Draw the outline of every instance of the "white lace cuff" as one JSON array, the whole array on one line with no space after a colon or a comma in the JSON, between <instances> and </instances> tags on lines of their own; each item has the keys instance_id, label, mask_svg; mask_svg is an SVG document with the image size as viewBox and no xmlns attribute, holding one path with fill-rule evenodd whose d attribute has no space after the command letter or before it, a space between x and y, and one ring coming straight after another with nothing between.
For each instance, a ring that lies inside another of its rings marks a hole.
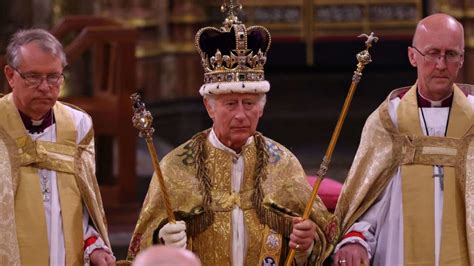
<instances>
[{"instance_id":1,"label":"white lace cuff","mask_svg":"<svg viewBox=\"0 0 474 266\"><path fill-rule=\"evenodd\" d=\"M97 249L101 249L105 251L109 254L115 259L115 257L109 247L106 246L103 240L99 237L98 237L95 242L87 247L84 252L84 266L90 266L90 256L94 250L95 251Z\"/></svg>"}]
</instances>

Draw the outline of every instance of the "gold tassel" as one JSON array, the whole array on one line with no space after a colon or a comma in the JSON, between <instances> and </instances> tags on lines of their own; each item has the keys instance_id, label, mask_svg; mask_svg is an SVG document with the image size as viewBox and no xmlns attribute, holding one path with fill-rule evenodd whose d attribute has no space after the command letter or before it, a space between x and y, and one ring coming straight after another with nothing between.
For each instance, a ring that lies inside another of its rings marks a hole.
<instances>
[{"instance_id":1,"label":"gold tassel","mask_svg":"<svg viewBox=\"0 0 474 266\"><path fill-rule=\"evenodd\" d=\"M292 229L292 222L290 218L285 217L285 215L264 207L263 204L264 195L263 191L262 184L265 180L267 176L267 168L269 156L265 139L260 133L256 133L254 137L256 146L257 154L257 160L255 170L255 192L252 198L253 203L256 209L257 214L261 223L266 224L272 229L283 235L284 237L288 237L291 233Z\"/></svg>"},{"instance_id":2,"label":"gold tassel","mask_svg":"<svg viewBox=\"0 0 474 266\"><path fill-rule=\"evenodd\" d=\"M206 230L214 221L214 212L210 211L206 212L204 212L193 216L186 220L185 221L187 225L187 235L193 237L194 237Z\"/></svg>"},{"instance_id":3,"label":"gold tassel","mask_svg":"<svg viewBox=\"0 0 474 266\"><path fill-rule=\"evenodd\" d=\"M203 194L204 209L208 210L210 208L212 201L211 191L212 187L212 182L206 165L207 155L205 151L205 144L210 130L206 130L197 134L193 137L192 146L194 151L196 167L197 172L196 175L200 183L200 189Z\"/></svg>"},{"instance_id":4,"label":"gold tassel","mask_svg":"<svg viewBox=\"0 0 474 266\"><path fill-rule=\"evenodd\" d=\"M192 238L207 229L214 221L214 213L211 209L212 199L211 193L212 183L206 164L207 156L205 149L205 144L210 130L206 130L194 135L191 142L193 153L195 158L196 176L199 181L199 187L203 196L203 210L199 213L186 220L187 226L188 224L187 232Z\"/></svg>"}]
</instances>

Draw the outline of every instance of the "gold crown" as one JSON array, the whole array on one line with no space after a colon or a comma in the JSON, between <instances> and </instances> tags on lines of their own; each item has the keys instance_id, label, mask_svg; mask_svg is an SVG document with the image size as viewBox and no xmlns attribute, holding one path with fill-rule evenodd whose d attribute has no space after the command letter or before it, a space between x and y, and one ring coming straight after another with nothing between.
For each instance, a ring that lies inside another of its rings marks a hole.
<instances>
[{"instance_id":1,"label":"gold crown","mask_svg":"<svg viewBox=\"0 0 474 266\"><path fill-rule=\"evenodd\" d=\"M248 28L235 16L235 8L241 9L241 5L234 5L232 0L230 6L225 4L220 8L223 12L228 11L228 16L220 29L213 27L207 27L200 29L196 35L195 44L199 52L204 70L204 84L201 90L210 84L217 83L224 83L239 82L239 86L246 88L244 82L257 82L264 81L268 86L265 92L269 90L269 85L264 76L264 66L267 59L266 55L269 49L271 42L271 37L269 32L265 27L259 26L252 26ZM243 92L247 91L234 87L232 91Z\"/></svg>"}]
</instances>

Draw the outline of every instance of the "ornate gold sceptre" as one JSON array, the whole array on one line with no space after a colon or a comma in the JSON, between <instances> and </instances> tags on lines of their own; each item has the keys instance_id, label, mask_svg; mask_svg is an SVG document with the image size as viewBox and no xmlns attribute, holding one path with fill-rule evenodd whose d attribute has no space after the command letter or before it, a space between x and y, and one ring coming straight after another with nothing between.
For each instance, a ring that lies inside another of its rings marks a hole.
<instances>
[{"instance_id":1,"label":"ornate gold sceptre","mask_svg":"<svg viewBox=\"0 0 474 266\"><path fill-rule=\"evenodd\" d=\"M318 192L320 185L326 174L331 158L333 152L341 130L342 126L347 114L349 107L358 84L361 78L363 70L367 64L371 62L371 57L368 50L372 47L372 43L378 41L378 36L377 38L372 31L371 35L362 34L357 37L363 37L367 38L366 43L366 49L358 53L356 57L358 61L357 68L354 72L351 85L333 133L324 157L319 169L317 172L317 179L312 191L310 198L306 205L302 219L308 219ZM290 266L292 264L295 253L295 249L291 249L285 263L286 266Z\"/></svg>"},{"instance_id":2,"label":"ornate gold sceptre","mask_svg":"<svg viewBox=\"0 0 474 266\"><path fill-rule=\"evenodd\" d=\"M134 127L138 129L140 137L145 138L147 145L148 150L150 154L155 172L159 182L163 200L166 208L168 220L171 223L175 223L175 218L173 213L166 186L162 175L156 150L153 141L152 137L154 132L152 125L153 118L151 114L146 108L144 102L142 102L140 95L137 93L135 93L130 96L134 110L134 114L132 120Z\"/></svg>"}]
</instances>

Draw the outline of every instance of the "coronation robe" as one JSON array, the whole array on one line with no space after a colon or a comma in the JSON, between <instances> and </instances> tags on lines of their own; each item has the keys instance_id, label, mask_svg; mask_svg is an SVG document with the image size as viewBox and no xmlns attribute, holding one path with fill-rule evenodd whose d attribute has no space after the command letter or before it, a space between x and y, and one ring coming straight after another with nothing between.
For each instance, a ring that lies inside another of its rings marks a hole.
<instances>
[{"instance_id":1,"label":"coronation robe","mask_svg":"<svg viewBox=\"0 0 474 266\"><path fill-rule=\"evenodd\" d=\"M278 245L279 265L283 264L287 255L289 236L292 230L291 216L302 215L311 190L301 165L292 153L280 144L257 133L246 142L238 156L218 141L213 131L207 130L196 135L190 140L170 152L162 161L160 165L170 197L170 201L177 219L186 221L188 239L187 248L196 253L204 265L261 265L261 251L267 246L263 243ZM128 259L132 261L138 252L153 244L159 243L158 231L167 221L166 210L162 199L157 177L153 175L130 245ZM338 227L335 220L319 199L315 202L311 218L318 226L315 235L316 241L308 261L320 263L330 249ZM274 237L265 239L265 232L271 229L284 239ZM239 188L235 189L236 176L241 178Z\"/></svg>"},{"instance_id":2,"label":"coronation robe","mask_svg":"<svg viewBox=\"0 0 474 266\"><path fill-rule=\"evenodd\" d=\"M0 234L7 238L0 243L0 265L84 265L84 239L91 235L97 236L110 248L102 202L95 174L94 142L92 129L89 116L78 108L57 102L53 107L54 124L44 130L42 134L29 134L22 121L20 115L13 102L11 93L0 98L0 159L2 163L0 195L2 221L0 225Z\"/></svg>"},{"instance_id":3,"label":"coronation robe","mask_svg":"<svg viewBox=\"0 0 474 266\"><path fill-rule=\"evenodd\" d=\"M429 117L429 111L436 108L418 108L416 92L416 84L410 88L402 88L394 91L368 119L363 130L360 145L342 191L335 214L341 219L342 234L355 231L363 234L367 241L344 239L341 244L354 241L362 244L369 250L373 265L473 265L474 261L474 193L474 178L472 174L474 169L474 111L474 87L467 85L454 85L452 103L451 107L443 112L432 110L438 117ZM437 128L443 134L436 134L426 126L430 121L445 122ZM425 128L432 132L427 136Z\"/></svg>"}]
</instances>

